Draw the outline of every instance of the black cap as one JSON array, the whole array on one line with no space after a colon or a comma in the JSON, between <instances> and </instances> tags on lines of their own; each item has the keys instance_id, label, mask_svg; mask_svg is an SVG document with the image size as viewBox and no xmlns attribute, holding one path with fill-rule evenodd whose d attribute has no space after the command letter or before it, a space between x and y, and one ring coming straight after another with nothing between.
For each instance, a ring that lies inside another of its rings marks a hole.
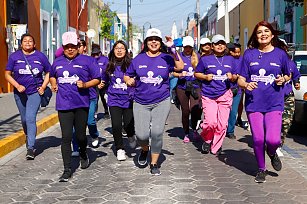
<instances>
[{"instance_id":1,"label":"black cap","mask_svg":"<svg viewBox=\"0 0 307 204\"><path fill-rule=\"evenodd\" d=\"M227 45L226 45L228 49L234 49L235 47L236 46L232 43L227 43Z\"/></svg>"},{"instance_id":2,"label":"black cap","mask_svg":"<svg viewBox=\"0 0 307 204\"><path fill-rule=\"evenodd\" d=\"M99 54L101 52L100 47L95 46L95 47L92 48L92 52L90 53L95 54Z\"/></svg>"}]
</instances>

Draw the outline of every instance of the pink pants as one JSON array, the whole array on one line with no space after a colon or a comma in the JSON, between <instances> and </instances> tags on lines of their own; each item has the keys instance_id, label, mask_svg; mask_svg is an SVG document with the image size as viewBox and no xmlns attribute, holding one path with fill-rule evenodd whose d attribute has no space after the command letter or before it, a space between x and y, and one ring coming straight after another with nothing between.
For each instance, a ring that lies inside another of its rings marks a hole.
<instances>
[{"instance_id":1,"label":"pink pants","mask_svg":"<svg viewBox=\"0 0 307 204\"><path fill-rule=\"evenodd\" d=\"M224 139L226 135L226 133L228 122L229 115L231 108L233 97L231 90L229 90L223 94L223 95L216 99L211 99L202 95L202 104L203 108L204 118L203 122L201 126L203 130L201 136L206 143L211 144L211 151L214 155L221 147Z\"/></svg>"}]
</instances>

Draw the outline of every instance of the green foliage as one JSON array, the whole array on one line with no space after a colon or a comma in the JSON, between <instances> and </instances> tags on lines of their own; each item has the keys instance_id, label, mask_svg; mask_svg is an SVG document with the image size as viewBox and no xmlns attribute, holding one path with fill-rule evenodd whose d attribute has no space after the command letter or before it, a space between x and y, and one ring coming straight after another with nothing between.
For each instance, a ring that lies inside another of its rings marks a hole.
<instances>
[{"instance_id":1,"label":"green foliage","mask_svg":"<svg viewBox=\"0 0 307 204\"><path fill-rule=\"evenodd\" d=\"M110 4L105 4L101 9L97 9L96 12L98 16L99 20L100 32L99 34L104 38L110 39L114 39L114 37L115 36L111 35L111 29L114 22L114 17L116 16L116 12L111 11L109 5Z\"/></svg>"}]
</instances>

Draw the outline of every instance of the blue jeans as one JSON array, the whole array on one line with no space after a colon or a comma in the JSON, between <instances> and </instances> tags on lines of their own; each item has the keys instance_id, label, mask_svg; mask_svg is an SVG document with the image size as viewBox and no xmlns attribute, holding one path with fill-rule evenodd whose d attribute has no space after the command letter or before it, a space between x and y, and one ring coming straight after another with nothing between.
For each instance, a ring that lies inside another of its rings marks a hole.
<instances>
[{"instance_id":1,"label":"blue jeans","mask_svg":"<svg viewBox=\"0 0 307 204\"><path fill-rule=\"evenodd\" d=\"M41 100L41 98L37 91L36 93L35 93L28 95L24 93L15 93L14 95L15 101L21 117L21 120L24 132L27 137L27 148L30 149L34 149L35 142L37 129L36 122L36 117L40 106Z\"/></svg>"},{"instance_id":2,"label":"blue jeans","mask_svg":"<svg viewBox=\"0 0 307 204\"><path fill-rule=\"evenodd\" d=\"M228 123L227 134L233 134L235 129L236 117L238 110L239 105L241 97L241 94L237 94L234 98L233 96L233 101L232 106L229 117Z\"/></svg>"},{"instance_id":3,"label":"blue jeans","mask_svg":"<svg viewBox=\"0 0 307 204\"><path fill-rule=\"evenodd\" d=\"M99 137L99 133L97 127L95 118L95 114L98 100L96 97L95 99L91 99L90 102L88 117L87 123L89 131L90 136L94 139ZM72 139L73 151L78 152L79 150L79 148L75 134L74 128L73 130L73 135Z\"/></svg>"},{"instance_id":4,"label":"blue jeans","mask_svg":"<svg viewBox=\"0 0 307 204\"><path fill-rule=\"evenodd\" d=\"M169 78L170 82L170 98L173 99L174 97L172 92L175 87L176 87L178 80L178 78L173 76L172 76Z\"/></svg>"}]
</instances>

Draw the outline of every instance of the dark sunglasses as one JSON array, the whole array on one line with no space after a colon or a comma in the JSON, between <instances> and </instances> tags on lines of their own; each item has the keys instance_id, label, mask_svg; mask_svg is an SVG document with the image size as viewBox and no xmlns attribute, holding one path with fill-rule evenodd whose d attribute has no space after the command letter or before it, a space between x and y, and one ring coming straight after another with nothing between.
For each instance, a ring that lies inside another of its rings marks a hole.
<instances>
[{"instance_id":1,"label":"dark sunglasses","mask_svg":"<svg viewBox=\"0 0 307 204\"><path fill-rule=\"evenodd\" d=\"M226 42L225 42L221 40L221 41L216 42L218 43L214 43L212 44L216 46L217 45L226 45Z\"/></svg>"},{"instance_id":2,"label":"dark sunglasses","mask_svg":"<svg viewBox=\"0 0 307 204\"><path fill-rule=\"evenodd\" d=\"M159 41L162 40L158 37L149 37L148 36L147 41Z\"/></svg>"}]
</instances>

